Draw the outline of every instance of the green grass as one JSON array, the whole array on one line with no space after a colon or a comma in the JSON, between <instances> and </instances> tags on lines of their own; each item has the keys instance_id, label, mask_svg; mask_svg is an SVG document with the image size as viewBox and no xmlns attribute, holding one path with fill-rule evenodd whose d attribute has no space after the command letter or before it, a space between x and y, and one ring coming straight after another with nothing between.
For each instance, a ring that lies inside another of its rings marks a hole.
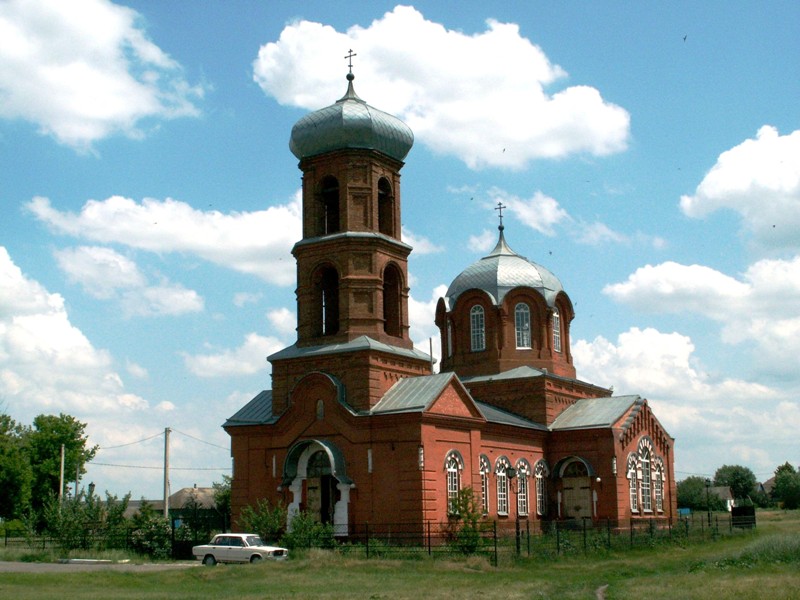
<instances>
[{"instance_id":1,"label":"green grass","mask_svg":"<svg viewBox=\"0 0 800 600\"><path fill-rule=\"evenodd\" d=\"M599 555L509 560L494 568L483 558L466 558L462 560L364 560L326 551L297 552L291 560L281 563L266 562L258 565L200 567L154 572L118 572L108 569L86 573L0 574L0 598L81 598L182 599L234 597L239 599L272 598L456 599L465 598L596 598L596 590L604 585L606 599L648 598L691 599L800 598L800 511L788 513L760 513L758 530L682 546L669 545L612 551Z\"/></svg>"}]
</instances>

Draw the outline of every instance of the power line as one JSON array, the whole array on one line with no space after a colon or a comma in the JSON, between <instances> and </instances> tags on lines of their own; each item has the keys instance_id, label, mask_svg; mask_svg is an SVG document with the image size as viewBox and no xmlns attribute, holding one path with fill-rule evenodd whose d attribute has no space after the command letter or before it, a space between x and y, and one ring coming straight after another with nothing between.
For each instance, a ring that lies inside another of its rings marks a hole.
<instances>
[{"instance_id":1,"label":"power line","mask_svg":"<svg viewBox=\"0 0 800 600\"><path fill-rule=\"evenodd\" d=\"M157 470L163 470L163 466L126 465L94 462L91 462L87 465L120 468L142 469ZM170 470L191 471L230 471L232 467L215 467L211 468L195 467L170 467Z\"/></svg>"},{"instance_id":2,"label":"power line","mask_svg":"<svg viewBox=\"0 0 800 600\"><path fill-rule=\"evenodd\" d=\"M153 435L143 439L136 441L118 445L113 446L99 447L96 449L101 450L105 450L119 448L133 445L145 442L155 438L163 435L163 432L160 432Z\"/></svg>"},{"instance_id":3,"label":"power line","mask_svg":"<svg viewBox=\"0 0 800 600\"><path fill-rule=\"evenodd\" d=\"M231 448L218 445L204 440L191 435L176 429L172 428L172 431L180 434L184 436L207 445L225 450L229 450Z\"/></svg>"}]
</instances>

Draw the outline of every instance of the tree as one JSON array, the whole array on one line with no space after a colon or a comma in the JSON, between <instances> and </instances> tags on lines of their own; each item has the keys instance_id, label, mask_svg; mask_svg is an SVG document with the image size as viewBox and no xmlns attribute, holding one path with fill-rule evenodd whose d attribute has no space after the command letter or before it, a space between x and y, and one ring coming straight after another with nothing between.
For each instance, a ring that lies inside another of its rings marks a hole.
<instances>
[{"instance_id":1,"label":"tree","mask_svg":"<svg viewBox=\"0 0 800 600\"><path fill-rule=\"evenodd\" d=\"M58 416L50 415L39 415L34 420L32 428L27 430L25 440L33 475L32 488L32 506L35 512L40 513L47 499L54 495L58 497L59 489L61 452L62 443L65 449L65 480L70 480L77 474L85 474L85 464L94 459L98 446L88 447L88 438L85 433L86 424L79 421L72 416L62 413Z\"/></svg>"},{"instance_id":2,"label":"tree","mask_svg":"<svg viewBox=\"0 0 800 600\"><path fill-rule=\"evenodd\" d=\"M800 472L787 462L776 469L775 474L775 484L772 491L773 498L779 501L784 509L793 509L800 508Z\"/></svg>"},{"instance_id":3,"label":"tree","mask_svg":"<svg viewBox=\"0 0 800 600\"><path fill-rule=\"evenodd\" d=\"M231 508L231 487L232 477L223 474L223 482L213 482L215 506L216 510L223 516L225 528L230 524Z\"/></svg>"},{"instance_id":4,"label":"tree","mask_svg":"<svg viewBox=\"0 0 800 600\"><path fill-rule=\"evenodd\" d=\"M714 478L714 485L729 487L735 499L740 499L749 498L755 490L757 482L756 476L749 468L738 465L724 465L716 471Z\"/></svg>"},{"instance_id":5,"label":"tree","mask_svg":"<svg viewBox=\"0 0 800 600\"><path fill-rule=\"evenodd\" d=\"M706 481L703 477L695 476L691 476L677 483L677 494L678 506L682 508L689 508L693 510L709 510L709 506L712 511L724 510L725 506L722 500L715 494L708 494Z\"/></svg>"},{"instance_id":6,"label":"tree","mask_svg":"<svg viewBox=\"0 0 800 600\"><path fill-rule=\"evenodd\" d=\"M6 519L21 518L30 506L31 493L32 471L24 445L25 428L19 425L6 414L0 414L0 518Z\"/></svg>"},{"instance_id":7,"label":"tree","mask_svg":"<svg viewBox=\"0 0 800 600\"><path fill-rule=\"evenodd\" d=\"M269 543L277 542L286 531L287 517L287 510L281 501L272 506L267 499L259 499L254 507L249 505L244 507L238 519L239 524L244 530L256 533L264 540Z\"/></svg>"}]
</instances>

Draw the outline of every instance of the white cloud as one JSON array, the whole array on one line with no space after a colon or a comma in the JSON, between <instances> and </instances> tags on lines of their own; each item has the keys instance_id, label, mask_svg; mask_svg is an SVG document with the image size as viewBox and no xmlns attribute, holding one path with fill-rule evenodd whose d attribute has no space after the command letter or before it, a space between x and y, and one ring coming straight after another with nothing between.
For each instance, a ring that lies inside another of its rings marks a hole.
<instances>
[{"instance_id":1,"label":"white cloud","mask_svg":"<svg viewBox=\"0 0 800 600\"><path fill-rule=\"evenodd\" d=\"M126 315L150 316L165 315L176 315L202 311L204 306L203 299L194 291L164 281L154 286L149 286L146 279L133 261L110 248L81 246L77 248L70 248L56 251L55 255L60 268L67 274L68 279L81 285L90 295L100 299L115 299L119 301Z\"/></svg>"},{"instance_id":2,"label":"white cloud","mask_svg":"<svg viewBox=\"0 0 800 600\"><path fill-rule=\"evenodd\" d=\"M112 358L107 351L95 348L82 332L70 322L62 296L49 292L37 282L26 277L14 263L5 248L0 247L0 395L8 404L9 412L15 414L21 422L31 421L34 415L43 412L65 412L78 415L94 412L107 415L141 411L149 405L145 400L125 391L121 378L114 369Z\"/></svg>"},{"instance_id":3,"label":"white cloud","mask_svg":"<svg viewBox=\"0 0 800 600\"><path fill-rule=\"evenodd\" d=\"M408 306L410 326L410 336L415 343L416 347L426 353L431 353L431 342L433 346L433 355L438 362L441 356L441 343L439 331L435 324L435 313L438 300L446 294L447 285L440 285L433 289L430 299L426 301L417 301L413 296L409 297Z\"/></svg>"},{"instance_id":4,"label":"white cloud","mask_svg":"<svg viewBox=\"0 0 800 600\"><path fill-rule=\"evenodd\" d=\"M248 304L254 304L260 301L263 296L264 295L260 293L239 292L235 294L234 293L233 302L234 305L240 308Z\"/></svg>"},{"instance_id":5,"label":"white cloud","mask_svg":"<svg viewBox=\"0 0 800 600\"><path fill-rule=\"evenodd\" d=\"M40 1L9 0L0 4L0 117L24 119L37 125L41 133L55 137L59 142L83 150L90 149L94 142L119 132L134 138L143 136L142 121L149 118L166 119L200 114L195 103L205 92L201 86L191 85L183 78L180 66L147 38L137 12L104 0Z\"/></svg>"},{"instance_id":6,"label":"white cloud","mask_svg":"<svg viewBox=\"0 0 800 600\"><path fill-rule=\"evenodd\" d=\"M555 226L572 220L569 215L559 204L556 200L537 190L531 198L524 199L506 192L497 188L490 190L493 205L497 201L501 202L523 223L533 229L547 236L555 236Z\"/></svg>"},{"instance_id":7,"label":"white cloud","mask_svg":"<svg viewBox=\"0 0 800 600\"><path fill-rule=\"evenodd\" d=\"M295 333L296 329L296 317L295 313L287 308L283 307L281 308L272 310L267 313L267 318L273 328L277 330L281 335L288 336Z\"/></svg>"},{"instance_id":8,"label":"white cloud","mask_svg":"<svg viewBox=\"0 0 800 600\"><path fill-rule=\"evenodd\" d=\"M754 235L754 241L762 247L774 249L786 248L795 250L800 248L800 129L782 137L774 127L764 125L753 139L749 139L720 155L716 163L698 186L694 195L685 195L681 197L680 205L683 212L690 217L701 218L717 210L729 209L739 213L743 217L742 228Z\"/></svg>"},{"instance_id":9,"label":"white cloud","mask_svg":"<svg viewBox=\"0 0 800 600\"><path fill-rule=\"evenodd\" d=\"M254 80L280 103L311 109L322 108L343 95L345 82L331 74L343 73L344 61L329 48L357 48L356 79L358 94L374 106L398 116L410 125L417 139L436 152L455 155L471 168L498 167L522 168L534 159L561 157L576 153L604 155L625 150L629 134L629 115L623 108L604 101L597 89L581 85L551 91L555 83L566 78L565 70L549 61L543 50L521 35L517 25L489 20L484 31L469 35L428 20L413 7L398 6L366 27L353 26L343 33L319 23L301 20L285 26L278 41L263 45L254 64Z\"/></svg>"},{"instance_id":10,"label":"white cloud","mask_svg":"<svg viewBox=\"0 0 800 600\"><path fill-rule=\"evenodd\" d=\"M651 328L644 329L633 328L619 335L615 343L598 336L594 341L576 340L571 346L579 378L604 386L615 386L615 395L639 394L648 399L659 419L676 441L676 469L680 472L713 472L720 464L729 464L732 459L740 460L758 472L770 472L796 450L796 433L800 418L800 407L783 393L761 384L730 378L713 378L706 373L694 354L694 345L690 337L677 333L663 333Z\"/></svg>"},{"instance_id":11,"label":"white cloud","mask_svg":"<svg viewBox=\"0 0 800 600\"><path fill-rule=\"evenodd\" d=\"M48 198L36 197L25 206L30 212L56 232L103 243L115 243L153 252L178 252L191 254L218 265L257 276L268 282L284 286L293 284L295 280L295 266L290 254L294 242L301 237L300 202L297 196L290 204L268 208L263 211L223 214L217 211L200 211L183 202L171 199L164 200L144 199L141 203L119 196L113 196L103 201L87 200L79 214L54 210Z\"/></svg>"},{"instance_id":12,"label":"white cloud","mask_svg":"<svg viewBox=\"0 0 800 600\"><path fill-rule=\"evenodd\" d=\"M800 352L800 255L790 260L761 260L750 266L739 280L708 267L697 265L687 266L672 262L639 268L624 282L605 286L604 293L641 311L682 313L693 312L720 323L722 339L730 343L751 342L757 350L753 355L755 363L772 372L791 374L796 373L796 357Z\"/></svg>"},{"instance_id":13,"label":"white cloud","mask_svg":"<svg viewBox=\"0 0 800 600\"><path fill-rule=\"evenodd\" d=\"M471 251L478 252L487 252L494 248L498 240L498 234L497 230L484 230L477 236L469 236L467 246Z\"/></svg>"},{"instance_id":14,"label":"white cloud","mask_svg":"<svg viewBox=\"0 0 800 600\"><path fill-rule=\"evenodd\" d=\"M149 375L147 369L136 363L129 360L126 363L126 369L131 376L138 379L147 379Z\"/></svg>"},{"instance_id":15,"label":"white cloud","mask_svg":"<svg viewBox=\"0 0 800 600\"><path fill-rule=\"evenodd\" d=\"M413 247L413 251L417 256L422 255L442 252L443 248L423 236L417 236L403 225L402 230L402 241Z\"/></svg>"},{"instance_id":16,"label":"white cloud","mask_svg":"<svg viewBox=\"0 0 800 600\"><path fill-rule=\"evenodd\" d=\"M580 224L575 236L578 243L595 246L610 242L615 243L625 243L629 241L627 237L613 230L606 225L600 222L593 222L595 223Z\"/></svg>"},{"instance_id":17,"label":"white cloud","mask_svg":"<svg viewBox=\"0 0 800 600\"><path fill-rule=\"evenodd\" d=\"M184 361L188 370L200 377L223 377L241 375L248 375L267 370L268 366L266 357L283 348L284 344L278 338L261 336L255 333L251 333L246 336L242 345L235 349L225 349L213 354L184 355Z\"/></svg>"}]
</instances>

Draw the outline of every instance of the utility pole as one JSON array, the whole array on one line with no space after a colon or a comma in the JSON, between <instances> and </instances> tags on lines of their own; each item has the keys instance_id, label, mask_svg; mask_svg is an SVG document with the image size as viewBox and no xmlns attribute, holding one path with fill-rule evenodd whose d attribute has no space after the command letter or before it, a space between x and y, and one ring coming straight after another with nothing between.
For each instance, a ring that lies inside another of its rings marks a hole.
<instances>
[{"instance_id":1,"label":"utility pole","mask_svg":"<svg viewBox=\"0 0 800 600\"><path fill-rule=\"evenodd\" d=\"M59 497L59 504L63 501L64 481L65 459L65 445L61 443L60 454L60 477L58 499Z\"/></svg>"},{"instance_id":2,"label":"utility pole","mask_svg":"<svg viewBox=\"0 0 800 600\"><path fill-rule=\"evenodd\" d=\"M169 440L169 436L171 431L168 426L165 430L164 463L163 499L163 515L165 519L169 517Z\"/></svg>"}]
</instances>

